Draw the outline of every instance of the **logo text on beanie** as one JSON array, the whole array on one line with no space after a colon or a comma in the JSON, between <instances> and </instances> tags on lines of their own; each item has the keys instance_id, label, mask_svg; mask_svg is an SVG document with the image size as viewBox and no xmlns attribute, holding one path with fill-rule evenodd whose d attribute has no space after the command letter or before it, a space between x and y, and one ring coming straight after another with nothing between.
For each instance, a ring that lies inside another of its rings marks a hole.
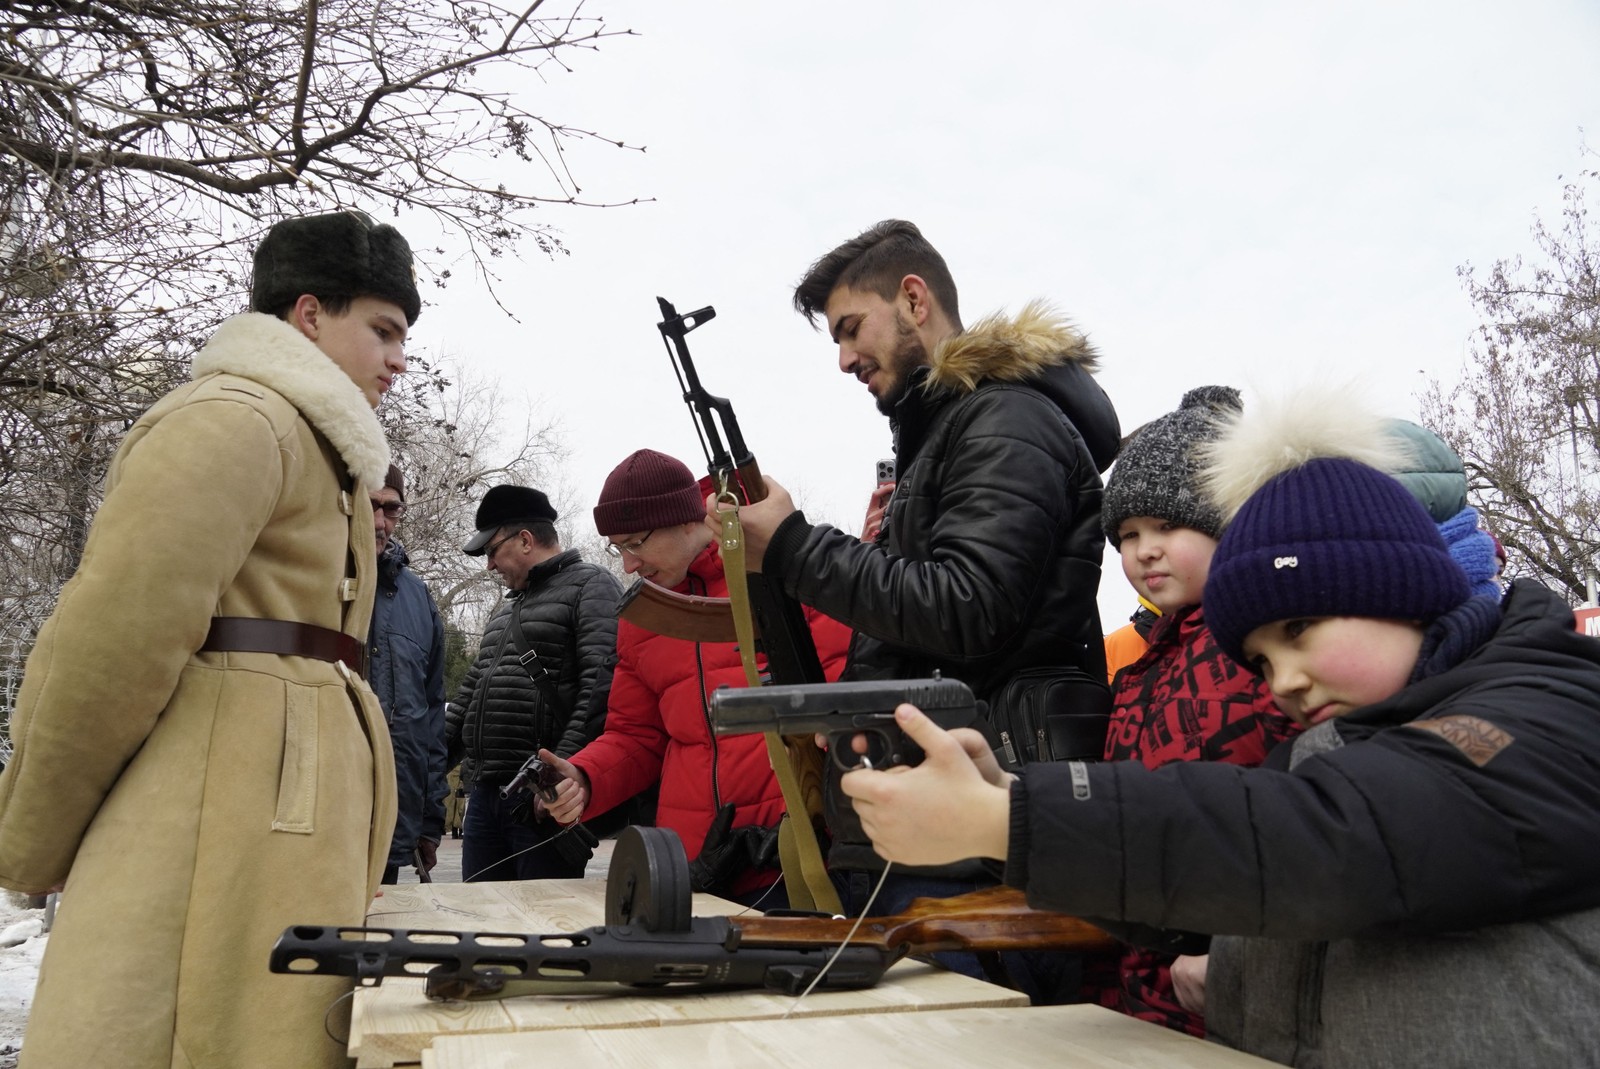
<instances>
[{"instance_id":1,"label":"logo text on beanie","mask_svg":"<svg viewBox=\"0 0 1600 1069\"><path fill-rule=\"evenodd\" d=\"M1275 557L1274 562L1274 569L1293 568L1298 566L1298 556Z\"/></svg>"}]
</instances>

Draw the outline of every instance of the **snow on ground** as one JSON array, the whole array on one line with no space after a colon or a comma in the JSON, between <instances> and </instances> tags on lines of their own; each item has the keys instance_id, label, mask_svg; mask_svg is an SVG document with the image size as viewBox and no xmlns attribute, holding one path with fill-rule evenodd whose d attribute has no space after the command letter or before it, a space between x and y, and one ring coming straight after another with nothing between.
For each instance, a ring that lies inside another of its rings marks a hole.
<instances>
[{"instance_id":1,"label":"snow on ground","mask_svg":"<svg viewBox=\"0 0 1600 1069\"><path fill-rule=\"evenodd\" d=\"M44 909L26 909L24 896L5 891L0 897L0 1069L14 1069L20 1047L47 938L43 933Z\"/></svg>"}]
</instances>

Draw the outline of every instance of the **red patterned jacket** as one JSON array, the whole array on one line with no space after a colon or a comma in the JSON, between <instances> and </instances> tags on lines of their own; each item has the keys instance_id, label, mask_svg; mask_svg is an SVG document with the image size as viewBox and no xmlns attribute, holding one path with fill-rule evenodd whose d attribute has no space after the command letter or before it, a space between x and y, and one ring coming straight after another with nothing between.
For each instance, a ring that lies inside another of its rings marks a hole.
<instances>
[{"instance_id":1,"label":"red patterned jacket","mask_svg":"<svg viewBox=\"0 0 1600 1069\"><path fill-rule=\"evenodd\" d=\"M1152 769L1177 761L1215 761L1245 766L1260 765L1269 750L1299 730L1278 711L1263 680L1219 650L1198 605L1170 612L1155 623L1146 652L1116 676L1105 760L1135 760ZM1131 946L1121 959L1117 985L1097 992L1100 1003L1141 1019L1200 1036L1205 1034L1203 1019L1179 1006L1170 981L1171 956Z\"/></svg>"}]
</instances>

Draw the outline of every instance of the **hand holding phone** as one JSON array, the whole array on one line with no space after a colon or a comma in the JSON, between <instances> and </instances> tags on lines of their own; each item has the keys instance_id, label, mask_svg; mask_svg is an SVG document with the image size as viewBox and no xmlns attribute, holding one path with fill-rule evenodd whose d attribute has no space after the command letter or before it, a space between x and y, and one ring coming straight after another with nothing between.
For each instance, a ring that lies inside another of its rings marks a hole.
<instances>
[{"instance_id":1,"label":"hand holding phone","mask_svg":"<svg viewBox=\"0 0 1600 1069\"><path fill-rule=\"evenodd\" d=\"M896 484L895 460L891 459L878 460L876 467L877 485L870 497L863 524L862 541L875 542L881 530L886 513L887 505Z\"/></svg>"}]
</instances>

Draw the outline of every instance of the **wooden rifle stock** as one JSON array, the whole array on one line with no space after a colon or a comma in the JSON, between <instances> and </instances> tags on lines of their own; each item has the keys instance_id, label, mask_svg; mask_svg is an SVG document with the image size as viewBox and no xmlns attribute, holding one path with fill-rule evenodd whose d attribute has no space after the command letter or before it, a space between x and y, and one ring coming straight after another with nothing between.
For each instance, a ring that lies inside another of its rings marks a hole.
<instances>
[{"instance_id":1,"label":"wooden rifle stock","mask_svg":"<svg viewBox=\"0 0 1600 1069\"><path fill-rule=\"evenodd\" d=\"M890 916L864 919L849 944L874 946L893 954L925 954L951 950L1000 951L1051 949L1081 951L1109 950L1121 944L1112 936L1084 919L1029 908L1021 891L1007 887L995 887L949 898L913 900L906 912ZM740 916L732 922L739 932L741 946L839 946L855 922L850 918L828 918Z\"/></svg>"},{"instance_id":2,"label":"wooden rifle stock","mask_svg":"<svg viewBox=\"0 0 1600 1069\"><path fill-rule=\"evenodd\" d=\"M746 462L736 468L737 478L744 491L745 503L751 504L764 500L768 491L757 461L751 455Z\"/></svg>"}]
</instances>

